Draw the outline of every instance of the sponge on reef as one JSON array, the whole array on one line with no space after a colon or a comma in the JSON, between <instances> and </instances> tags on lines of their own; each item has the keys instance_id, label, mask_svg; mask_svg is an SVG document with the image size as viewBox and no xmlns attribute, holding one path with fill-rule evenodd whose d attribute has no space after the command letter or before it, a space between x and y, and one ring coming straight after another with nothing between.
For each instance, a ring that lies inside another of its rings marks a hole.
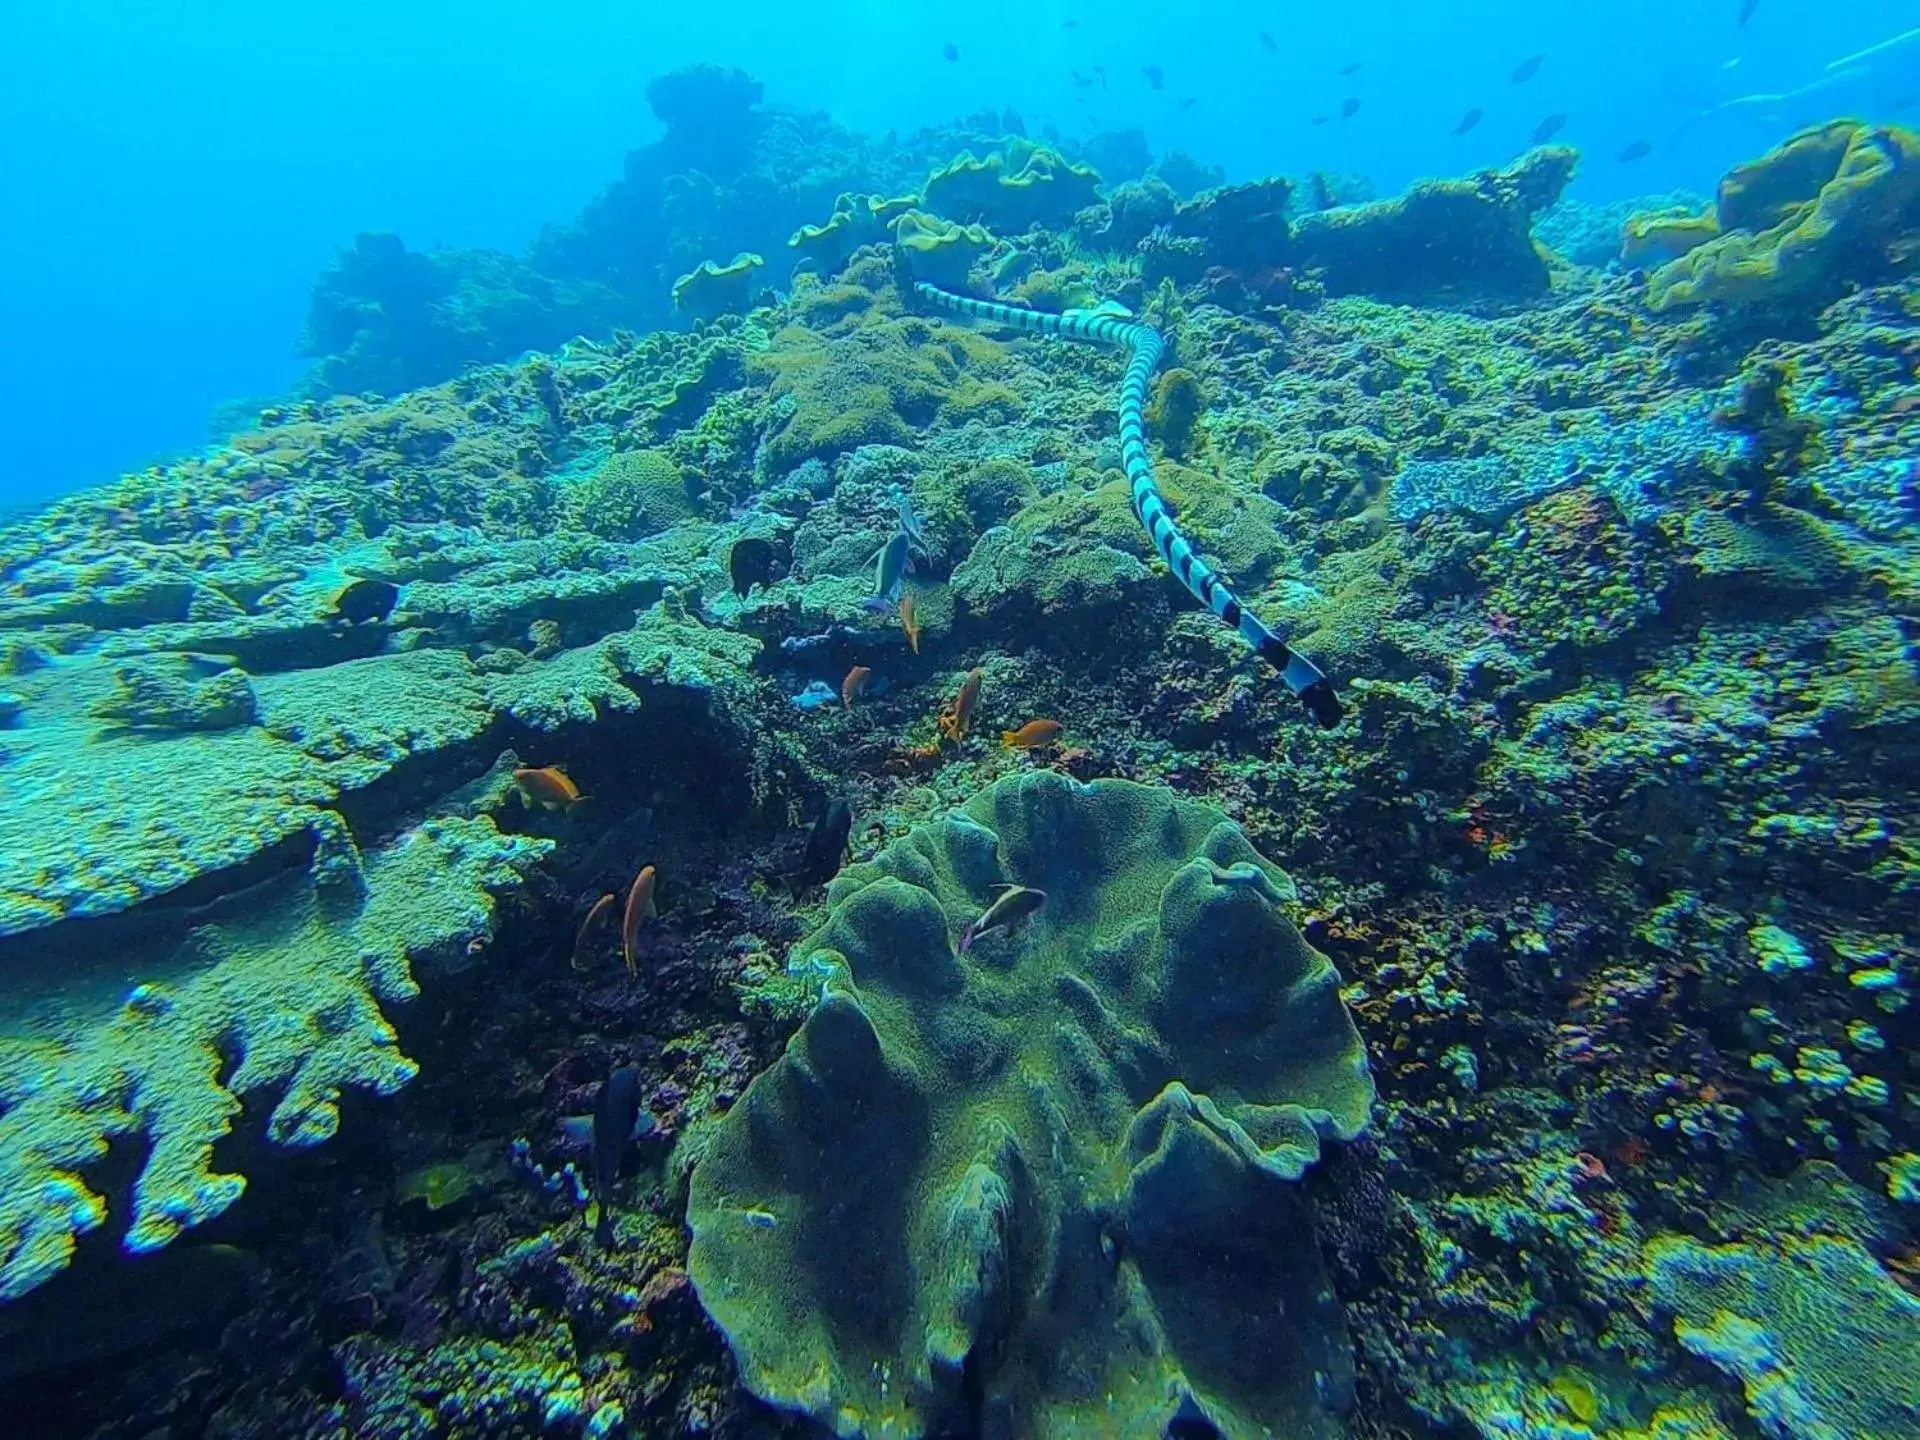
<instances>
[{"instance_id":1,"label":"sponge on reef","mask_svg":"<svg viewBox=\"0 0 1920 1440\"><path fill-rule=\"evenodd\" d=\"M352 1086L389 1094L411 1079L417 1067L400 1050L380 1007L416 995L413 961L459 957L466 944L490 934L495 891L518 883L551 842L501 836L488 818L451 815L428 820L373 855L361 857L343 823L329 813L310 876L288 883L274 901L194 929L173 956L123 995L79 984L66 972L59 986L44 985L34 962L11 961L0 1003L6 1017L0 1036L0 1302L33 1290L67 1265L77 1238L106 1224L108 1205L85 1176L119 1137L140 1135L148 1150L132 1188L127 1250L150 1251L227 1209L246 1188L243 1176L214 1169L214 1145L229 1133L244 1096L278 1095L266 1128L271 1140L290 1146L314 1145L335 1133L342 1091ZM74 957L64 953L51 962L71 972ZM51 993L58 1003L36 1008Z\"/></svg>"},{"instance_id":2,"label":"sponge on reef","mask_svg":"<svg viewBox=\"0 0 1920 1440\"><path fill-rule=\"evenodd\" d=\"M1348 1339L1295 1184L1328 1139L1353 1139L1366 1124L1374 1088L1333 968L1285 918L1293 887L1220 811L1157 788L1036 772L1005 778L941 821L919 827L831 883L826 924L794 950L793 968L824 977L824 998L778 1060L706 1136L690 1183L691 1276L756 1394L831 1425L839 1434L1160 1435L1177 1415L1226 1437L1339 1435L1353 1384ZM1046 891L1045 907L1013 931L987 933L960 955L954 941L1008 881Z\"/></svg>"},{"instance_id":3,"label":"sponge on reef","mask_svg":"<svg viewBox=\"0 0 1920 1440\"><path fill-rule=\"evenodd\" d=\"M1823 305L1851 283L1871 283L1911 268L1920 252L1920 134L1843 119L1803 130L1760 159L1736 167L1721 181L1714 214L1722 233L1656 270L1648 279L1647 304L1656 311L1712 302L1804 301Z\"/></svg>"}]
</instances>

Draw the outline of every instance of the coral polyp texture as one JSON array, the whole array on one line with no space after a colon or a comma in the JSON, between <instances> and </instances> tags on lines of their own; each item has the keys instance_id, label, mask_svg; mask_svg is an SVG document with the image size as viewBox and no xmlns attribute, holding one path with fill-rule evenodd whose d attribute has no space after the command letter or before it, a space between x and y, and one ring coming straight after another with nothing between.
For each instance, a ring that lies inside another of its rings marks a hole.
<instances>
[{"instance_id":1,"label":"coral polyp texture","mask_svg":"<svg viewBox=\"0 0 1920 1440\"><path fill-rule=\"evenodd\" d=\"M1293 887L1219 811L1146 786L1040 774L1007 777L943 820L919 827L833 881L826 924L793 952L795 967L827 973L825 997L777 1061L718 1125L692 1176L690 1274L757 1394L848 1434L1155 1434L1181 1420L1229 1436L1341 1434L1352 1385L1348 1345L1296 1183L1328 1142L1350 1140L1365 1128L1374 1089L1333 968L1284 917ZM1024 927L955 946L1003 883L1042 889L1047 903Z\"/></svg>"}]
</instances>

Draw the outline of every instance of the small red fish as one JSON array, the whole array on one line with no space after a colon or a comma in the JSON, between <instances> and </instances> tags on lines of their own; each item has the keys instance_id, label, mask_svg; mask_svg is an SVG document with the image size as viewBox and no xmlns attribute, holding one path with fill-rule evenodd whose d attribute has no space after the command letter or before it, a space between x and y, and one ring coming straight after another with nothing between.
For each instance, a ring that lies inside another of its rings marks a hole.
<instances>
[{"instance_id":1,"label":"small red fish","mask_svg":"<svg viewBox=\"0 0 1920 1440\"><path fill-rule=\"evenodd\" d=\"M840 693L843 703L843 709L851 709L854 700L863 693L871 674L870 667L855 665L848 673L843 682Z\"/></svg>"},{"instance_id":2,"label":"small red fish","mask_svg":"<svg viewBox=\"0 0 1920 1440\"><path fill-rule=\"evenodd\" d=\"M955 700L936 719L942 738L958 743L963 741L983 684L983 673L976 667L969 672Z\"/></svg>"},{"instance_id":3,"label":"small red fish","mask_svg":"<svg viewBox=\"0 0 1920 1440\"><path fill-rule=\"evenodd\" d=\"M1017 885L1001 885L992 887L1000 892L983 915L965 927L959 945L959 953L966 954L976 939L985 932L997 929L1006 929L1042 908L1047 900L1046 892Z\"/></svg>"},{"instance_id":4,"label":"small red fish","mask_svg":"<svg viewBox=\"0 0 1920 1440\"><path fill-rule=\"evenodd\" d=\"M610 892L601 896L591 908L578 929L572 955L572 968L578 971L585 969L581 961L591 942L614 907L616 896Z\"/></svg>"},{"instance_id":5,"label":"small red fish","mask_svg":"<svg viewBox=\"0 0 1920 1440\"><path fill-rule=\"evenodd\" d=\"M1009 749L1032 750L1045 748L1057 741L1063 730L1062 723L1049 719L1039 719L1028 722L1018 730L1002 731L1002 747Z\"/></svg>"},{"instance_id":6,"label":"small red fish","mask_svg":"<svg viewBox=\"0 0 1920 1440\"><path fill-rule=\"evenodd\" d=\"M911 593L903 593L899 603L899 611L901 623L913 653L919 654L921 629L915 618L915 602Z\"/></svg>"},{"instance_id":7,"label":"small red fish","mask_svg":"<svg viewBox=\"0 0 1920 1440\"><path fill-rule=\"evenodd\" d=\"M642 919L649 914L657 914L654 896L656 874L654 866L649 865L640 870L628 892L621 930L624 963L630 976L637 975L636 955L638 935Z\"/></svg>"},{"instance_id":8,"label":"small red fish","mask_svg":"<svg viewBox=\"0 0 1920 1440\"><path fill-rule=\"evenodd\" d=\"M513 771L512 780L524 804L548 810L569 811L585 798L559 765L535 768L520 768Z\"/></svg>"}]
</instances>

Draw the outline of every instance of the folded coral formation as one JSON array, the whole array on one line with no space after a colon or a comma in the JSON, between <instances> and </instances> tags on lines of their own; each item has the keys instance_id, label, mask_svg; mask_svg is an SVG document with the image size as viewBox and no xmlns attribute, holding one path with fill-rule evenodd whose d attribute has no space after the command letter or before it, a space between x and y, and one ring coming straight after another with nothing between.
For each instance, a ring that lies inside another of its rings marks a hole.
<instances>
[{"instance_id":1,"label":"folded coral formation","mask_svg":"<svg viewBox=\"0 0 1920 1440\"><path fill-rule=\"evenodd\" d=\"M1107 780L1086 786L1046 773L1005 778L944 819L917 828L832 883L826 924L795 949L793 965L826 976L826 995L785 1052L719 1124L692 1177L690 1274L758 1394L848 1433L922 1435L980 1426L1002 1434L1061 1433L1078 1427L1155 1435L1181 1418L1227 1436L1341 1434L1352 1381L1341 1315L1328 1290L1296 1183L1327 1142L1354 1138L1366 1124L1373 1083L1330 962L1306 945L1283 913L1292 887L1218 810L1148 787ZM1021 928L954 948L1001 882L1044 889L1046 907Z\"/></svg>"},{"instance_id":2,"label":"folded coral formation","mask_svg":"<svg viewBox=\"0 0 1920 1440\"><path fill-rule=\"evenodd\" d=\"M1767 155L1735 167L1721 181L1713 215L1718 231L1654 272L1647 281L1647 302L1655 312L1714 302L1826 303L1850 283L1873 283L1912 269L1920 249L1920 136L1904 128L1838 120L1799 132Z\"/></svg>"}]
</instances>

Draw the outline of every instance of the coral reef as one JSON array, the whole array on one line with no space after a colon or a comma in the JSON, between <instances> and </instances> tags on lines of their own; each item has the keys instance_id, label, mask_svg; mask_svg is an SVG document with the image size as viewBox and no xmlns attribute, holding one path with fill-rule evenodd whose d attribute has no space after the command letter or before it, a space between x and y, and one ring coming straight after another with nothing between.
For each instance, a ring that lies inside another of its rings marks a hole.
<instances>
[{"instance_id":1,"label":"coral reef","mask_svg":"<svg viewBox=\"0 0 1920 1440\"><path fill-rule=\"evenodd\" d=\"M1099 202L1100 175L1089 167L1074 164L1049 148L1026 144L978 158L964 150L952 163L928 176L920 194L920 204L934 215L963 225L980 223L997 232L1018 235L1039 224L1060 230L1071 224L1079 211Z\"/></svg>"},{"instance_id":2,"label":"coral reef","mask_svg":"<svg viewBox=\"0 0 1920 1440\"><path fill-rule=\"evenodd\" d=\"M1351 1140L1364 1127L1373 1089L1333 971L1279 912L1292 890L1221 813L1142 786L1040 775L1007 777L944 821L917 829L832 883L826 925L795 949L794 966L829 973L824 1002L700 1149L689 1196L690 1274L759 1395L847 1431L915 1435L970 1426L1023 1435L1072 1425L1158 1432L1181 1418L1224 1435L1337 1434L1349 1398L1345 1341L1293 1185L1329 1139ZM954 954L954 938L1002 881L1043 888L1047 905L1027 928Z\"/></svg>"},{"instance_id":3,"label":"coral reef","mask_svg":"<svg viewBox=\"0 0 1920 1440\"><path fill-rule=\"evenodd\" d=\"M709 260L676 281L670 291L676 312L695 320L712 320L725 313L747 309L752 300L756 273L765 266L758 254L741 253L725 265Z\"/></svg>"},{"instance_id":4,"label":"coral reef","mask_svg":"<svg viewBox=\"0 0 1920 1440\"><path fill-rule=\"evenodd\" d=\"M1457 180L1420 182L1395 199L1315 212L1302 217L1293 230L1295 263L1320 269L1329 293L1413 297L1466 293L1529 295L1546 292L1549 271L1531 236L1533 216L1553 204L1572 175L1579 156L1570 147L1550 146L1533 149L1504 169Z\"/></svg>"},{"instance_id":5,"label":"coral reef","mask_svg":"<svg viewBox=\"0 0 1920 1440\"><path fill-rule=\"evenodd\" d=\"M1722 179L1714 209L1718 232L1654 272L1647 281L1647 302L1655 312L1714 302L1822 305L1836 298L1850 284L1880 283L1912 267L1920 227L1920 135L1897 127L1877 127L1853 121L1835 121L1800 132L1763 158L1737 166Z\"/></svg>"},{"instance_id":6,"label":"coral reef","mask_svg":"<svg viewBox=\"0 0 1920 1440\"><path fill-rule=\"evenodd\" d=\"M1556 154L1377 202L1354 176L1225 179L1124 131L1075 143L1003 111L875 140L762 103L745 77L702 70L654 87L666 129L587 210L509 259L371 244L315 297L340 387L256 404L221 443L14 517L0 531L0 1257L0 1407L10 1435L630 1436L941 1432L1706 1437L1908 1433L1920 1231L1917 559L1920 287L1873 136L1847 121L1736 170L1717 238L1858 234L1775 294L1657 309L1622 226L1677 249L1705 202L1682 194L1541 206L1566 169ZM1347 682L1338 726L1313 728L1248 648L1179 586L1131 507L1127 475L1147 460L1198 561ZM1175 351L1137 435L1113 423L1126 358L1068 344L1106 299L1135 310ZM742 251L801 260L737 312L666 330L672 278ZM598 1177L579 1121L616 1068L634 1072L641 1111L621 1168ZM1004 237L901 199L965 150L1003 160L942 182L1003 209ZM594 915L647 867L658 906L628 945ZM956 946L1006 880L1046 890L1039 912ZM552 809L505 803L513 770L555 767L584 800ZM1003 198L1040 146L1115 181L1091 202L1070 169ZM920 271L963 294L1029 306L933 312L908 281ZM876 561L904 534L913 566L887 604ZM1358 1030L1378 1098L1359 1128ZM1257 1055L1304 1023L1308 1048Z\"/></svg>"}]
</instances>

